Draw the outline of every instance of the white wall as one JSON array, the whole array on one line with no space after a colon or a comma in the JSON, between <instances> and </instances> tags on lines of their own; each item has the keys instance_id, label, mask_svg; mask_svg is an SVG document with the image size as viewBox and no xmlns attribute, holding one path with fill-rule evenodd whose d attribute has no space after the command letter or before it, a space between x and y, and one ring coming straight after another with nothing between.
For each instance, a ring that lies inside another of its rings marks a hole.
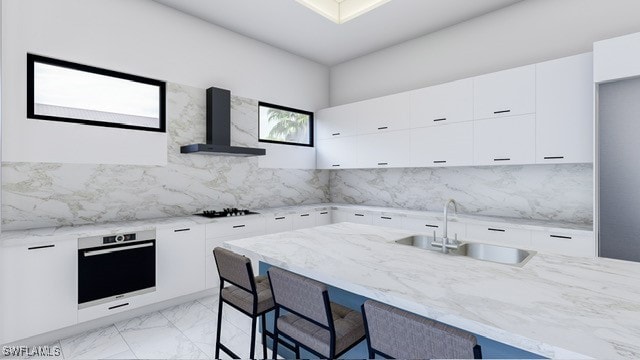
<instances>
[{"instance_id":1,"label":"white wall","mask_svg":"<svg viewBox=\"0 0 640 360\"><path fill-rule=\"evenodd\" d=\"M454 80L552 59L591 51L593 42L621 35L640 31L640 0L526 0L509 7L407 42L332 67L330 77L330 101L332 106L409 90Z\"/></svg>"},{"instance_id":2,"label":"white wall","mask_svg":"<svg viewBox=\"0 0 640 360\"><path fill-rule=\"evenodd\" d=\"M230 89L233 95L246 97L311 111L328 106L328 68L321 65L207 23L149 0L2 0L2 8L4 77L3 112L3 161L24 162L95 163L166 165L166 135L26 119L26 53L28 52L200 88L215 86ZM114 143L119 145L119 151L113 151Z\"/></svg>"}]
</instances>

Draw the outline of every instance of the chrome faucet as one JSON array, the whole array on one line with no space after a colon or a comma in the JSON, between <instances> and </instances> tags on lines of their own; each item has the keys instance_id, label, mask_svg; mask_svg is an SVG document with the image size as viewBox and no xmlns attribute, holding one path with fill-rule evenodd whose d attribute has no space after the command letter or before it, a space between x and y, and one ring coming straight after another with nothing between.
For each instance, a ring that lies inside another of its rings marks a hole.
<instances>
[{"instance_id":1,"label":"chrome faucet","mask_svg":"<svg viewBox=\"0 0 640 360\"><path fill-rule=\"evenodd\" d=\"M454 242L450 242L448 236L448 209L450 204L453 204L454 208L454 211L457 215L457 204L454 199L449 199L446 203L444 207L444 215L443 234L441 242L436 242L434 234L434 240L431 244L432 246L441 248L443 253L446 254L449 252L449 248L453 250L458 249L459 244L457 240L457 233L453 241Z\"/></svg>"}]
</instances>

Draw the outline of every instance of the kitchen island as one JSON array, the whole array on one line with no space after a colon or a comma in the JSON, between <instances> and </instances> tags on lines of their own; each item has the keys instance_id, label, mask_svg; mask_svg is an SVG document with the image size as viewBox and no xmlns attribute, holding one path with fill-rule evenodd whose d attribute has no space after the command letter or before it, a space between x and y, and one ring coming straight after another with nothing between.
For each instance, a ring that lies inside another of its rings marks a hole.
<instances>
[{"instance_id":1,"label":"kitchen island","mask_svg":"<svg viewBox=\"0 0 640 360\"><path fill-rule=\"evenodd\" d=\"M520 349L551 358L640 358L640 264L606 259L588 259L538 253L522 267L511 266L434 252L396 244L395 240L415 234L407 231L361 224L342 223L226 242L227 248L268 264L284 268L355 294L390 304Z\"/></svg>"}]
</instances>

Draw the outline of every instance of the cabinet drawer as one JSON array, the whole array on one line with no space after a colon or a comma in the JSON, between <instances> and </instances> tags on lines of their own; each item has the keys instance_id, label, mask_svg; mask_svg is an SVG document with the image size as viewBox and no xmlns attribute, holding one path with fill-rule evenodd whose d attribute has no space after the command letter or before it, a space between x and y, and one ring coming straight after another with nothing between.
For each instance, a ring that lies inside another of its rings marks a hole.
<instances>
[{"instance_id":1,"label":"cabinet drawer","mask_svg":"<svg viewBox=\"0 0 640 360\"><path fill-rule=\"evenodd\" d=\"M293 229L295 230L299 229L310 228L316 226L316 214L313 210L308 212L305 212L293 215Z\"/></svg>"},{"instance_id":2,"label":"cabinet drawer","mask_svg":"<svg viewBox=\"0 0 640 360\"><path fill-rule=\"evenodd\" d=\"M223 221L216 223L206 224L206 238L212 238L237 235L248 233L264 232L265 228L265 220L262 218L254 218L250 215L248 216L244 216L237 219Z\"/></svg>"},{"instance_id":3,"label":"cabinet drawer","mask_svg":"<svg viewBox=\"0 0 640 360\"><path fill-rule=\"evenodd\" d=\"M159 301L159 299L156 292L152 292L120 300L81 309L77 311L78 321L83 322L96 319L126 311L148 305Z\"/></svg>"},{"instance_id":4,"label":"cabinet drawer","mask_svg":"<svg viewBox=\"0 0 640 360\"><path fill-rule=\"evenodd\" d=\"M376 225L402 229L402 220L399 216L391 214L386 214L381 214L373 216L373 224Z\"/></svg>"},{"instance_id":5,"label":"cabinet drawer","mask_svg":"<svg viewBox=\"0 0 640 360\"><path fill-rule=\"evenodd\" d=\"M535 65L521 67L479 76L474 79L474 119L480 119L494 118L526 114L530 114L535 112L535 73Z\"/></svg>"},{"instance_id":6,"label":"cabinet drawer","mask_svg":"<svg viewBox=\"0 0 640 360\"><path fill-rule=\"evenodd\" d=\"M498 165L531 164L535 163L535 115L526 115L506 118L474 121L474 165Z\"/></svg>"},{"instance_id":7,"label":"cabinet drawer","mask_svg":"<svg viewBox=\"0 0 640 360\"><path fill-rule=\"evenodd\" d=\"M318 226L327 225L332 223L332 211L328 209L326 210L321 210L316 212L316 226Z\"/></svg>"},{"instance_id":8,"label":"cabinet drawer","mask_svg":"<svg viewBox=\"0 0 640 360\"><path fill-rule=\"evenodd\" d=\"M373 224L373 217L370 213L354 211L355 212L348 212L345 217L344 221L348 222L365 224L369 224L369 225Z\"/></svg>"},{"instance_id":9,"label":"cabinet drawer","mask_svg":"<svg viewBox=\"0 0 640 360\"><path fill-rule=\"evenodd\" d=\"M293 228L293 217L296 215L290 214L283 215L271 216L266 219L266 234L270 234L288 231L291 231Z\"/></svg>"},{"instance_id":10,"label":"cabinet drawer","mask_svg":"<svg viewBox=\"0 0 640 360\"><path fill-rule=\"evenodd\" d=\"M415 128L448 124L464 121L473 120L473 79L465 79L457 81L429 87L411 92L410 111L411 127Z\"/></svg>"},{"instance_id":11,"label":"cabinet drawer","mask_svg":"<svg viewBox=\"0 0 640 360\"><path fill-rule=\"evenodd\" d=\"M443 232L443 221L438 219L408 217L402 219L403 223L402 225L404 229L430 235L435 231L438 236L441 236ZM466 240L466 225L463 223L455 221L448 221L448 238L455 238L456 234L459 241Z\"/></svg>"},{"instance_id":12,"label":"cabinet drawer","mask_svg":"<svg viewBox=\"0 0 640 360\"><path fill-rule=\"evenodd\" d=\"M467 224L466 227L467 233L466 238L471 241L490 243L498 244L513 247L517 247L525 249L531 249L531 233L529 230L508 228L501 224L485 225Z\"/></svg>"},{"instance_id":13,"label":"cabinet drawer","mask_svg":"<svg viewBox=\"0 0 640 360\"><path fill-rule=\"evenodd\" d=\"M246 233L238 234L224 237L206 238L206 256L212 256L214 247L222 246L223 242L234 240L241 239L249 237L258 236L265 233L261 231L259 232Z\"/></svg>"},{"instance_id":14,"label":"cabinet drawer","mask_svg":"<svg viewBox=\"0 0 640 360\"><path fill-rule=\"evenodd\" d=\"M593 237L585 236L577 236L572 234L568 234L560 232L533 231L532 236L532 248L539 251L579 257L595 257L595 241Z\"/></svg>"}]
</instances>

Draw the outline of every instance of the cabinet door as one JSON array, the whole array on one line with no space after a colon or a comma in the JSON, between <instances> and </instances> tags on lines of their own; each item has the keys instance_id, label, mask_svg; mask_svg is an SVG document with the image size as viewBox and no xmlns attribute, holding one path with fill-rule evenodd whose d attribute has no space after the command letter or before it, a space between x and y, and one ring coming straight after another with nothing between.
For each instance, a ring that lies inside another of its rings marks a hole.
<instances>
[{"instance_id":1,"label":"cabinet door","mask_svg":"<svg viewBox=\"0 0 640 360\"><path fill-rule=\"evenodd\" d=\"M257 233L265 233L265 219L255 215L249 215L239 217L222 219L218 222L206 224L206 238L213 238L239 235ZM210 253L212 249L207 249L207 253Z\"/></svg>"},{"instance_id":2,"label":"cabinet door","mask_svg":"<svg viewBox=\"0 0 640 360\"><path fill-rule=\"evenodd\" d=\"M536 83L535 70L535 65L521 67L479 76L474 79L474 111L475 119L482 119L527 114L535 113L535 91Z\"/></svg>"},{"instance_id":3,"label":"cabinet door","mask_svg":"<svg viewBox=\"0 0 640 360\"><path fill-rule=\"evenodd\" d=\"M422 128L412 130L410 143L411 147L411 166L422 167L461 166L473 164L473 122L466 122L447 125Z\"/></svg>"},{"instance_id":4,"label":"cabinet door","mask_svg":"<svg viewBox=\"0 0 640 360\"><path fill-rule=\"evenodd\" d=\"M332 215L331 210L327 209L327 210L316 211L316 226L319 226L328 225L332 223Z\"/></svg>"},{"instance_id":5,"label":"cabinet door","mask_svg":"<svg viewBox=\"0 0 640 360\"><path fill-rule=\"evenodd\" d=\"M357 139L353 136L348 137L338 138L333 139L319 140L316 147L317 161L317 169L337 169L354 168L356 165L356 145Z\"/></svg>"},{"instance_id":6,"label":"cabinet door","mask_svg":"<svg viewBox=\"0 0 640 360\"><path fill-rule=\"evenodd\" d=\"M293 215L293 229L295 230L299 229L310 228L316 226L316 214L313 210L308 212L305 212Z\"/></svg>"},{"instance_id":7,"label":"cabinet door","mask_svg":"<svg viewBox=\"0 0 640 360\"><path fill-rule=\"evenodd\" d=\"M535 114L498 119L493 119L474 121L474 165L499 165L522 164L531 164L535 163Z\"/></svg>"},{"instance_id":8,"label":"cabinet door","mask_svg":"<svg viewBox=\"0 0 640 360\"><path fill-rule=\"evenodd\" d=\"M336 223L347 222L350 216L349 212L350 211L337 209L338 210L332 210L331 213L331 217L332 223Z\"/></svg>"},{"instance_id":9,"label":"cabinet door","mask_svg":"<svg viewBox=\"0 0 640 360\"><path fill-rule=\"evenodd\" d=\"M373 217L373 225L384 226L393 228L397 228L402 229L402 219L398 215L390 214L382 213L384 214L379 214Z\"/></svg>"},{"instance_id":10,"label":"cabinet door","mask_svg":"<svg viewBox=\"0 0 640 360\"><path fill-rule=\"evenodd\" d=\"M217 268L213 254L213 250L215 247L222 246L224 242L236 240L249 237L262 235L263 231L258 233L247 233L221 237L211 238L207 237L206 244L207 249L211 249L211 251L207 251L207 255L205 261L205 266L206 270L205 275L205 286L207 289L216 288L220 285ZM254 274L258 274L259 259L250 257Z\"/></svg>"},{"instance_id":11,"label":"cabinet door","mask_svg":"<svg viewBox=\"0 0 640 360\"><path fill-rule=\"evenodd\" d=\"M335 138L345 136L356 135L356 122L360 115L360 111L361 107L356 103L324 109L316 112L315 119L318 139L324 139Z\"/></svg>"},{"instance_id":12,"label":"cabinet door","mask_svg":"<svg viewBox=\"0 0 640 360\"><path fill-rule=\"evenodd\" d=\"M466 228L467 234L467 239L473 241L503 245L511 247L516 247L524 249L531 249L531 233L529 230L508 228L501 224L482 225L472 224L467 224Z\"/></svg>"},{"instance_id":13,"label":"cabinet door","mask_svg":"<svg viewBox=\"0 0 640 360\"><path fill-rule=\"evenodd\" d=\"M373 223L373 217L371 214L363 212L357 211L352 211L347 214L347 219L344 221L355 223L365 224L372 225Z\"/></svg>"},{"instance_id":14,"label":"cabinet door","mask_svg":"<svg viewBox=\"0 0 640 360\"><path fill-rule=\"evenodd\" d=\"M357 143L357 150L356 154L358 168L381 168L404 167L409 165L410 148L409 144L411 131L405 130L403 131L397 131L380 134L364 135L358 136Z\"/></svg>"},{"instance_id":15,"label":"cabinet door","mask_svg":"<svg viewBox=\"0 0 640 360\"><path fill-rule=\"evenodd\" d=\"M371 134L406 129L410 127L409 112L409 93L403 93L394 95L382 97L364 101L357 103L361 108L357 123L357 134Z\"/></svg>"},{"instance_id":16,"label":"cabinet door","mask_svg":"<svg viewBox=\"0 0 640 360\"><path fill-rule=\"evenodd\" d=\"M532 248L539 251L579 257L595 257L596 244L593 235L589 236L581 236L560 232L534 231L532 235Z\"/></svg>"},{"instance_id":17,"label":"cabinet door","mask_svg":"<svg viewBox=\"0 0 640 360\"><path fill-rule=\"evenodd\" d=\"M411 127L414 128L447 124L464 121L468 121L473 119L473 79L465 79L457 81L417 90L411 93L410 117L411 121Z\"/></svg>"},{"instance_id":18,"label":"cabinet door","mask_svg":"<svg viewBox=\"0 0 640 360\"><path fill-rule=\"evenodd\" d=\"M588 53L546 62L538 64L536 72L537 84L536 96L537 100L536 117L536 162L541 163L587 163L593 161L593 62L592 54Z\"/></svg>"},{"instance_id":19,"label":"cabinet door","mask_svg":"<svg viewBox=\"0 0 640 360\"><path fill-rule=\"evenodd\" d=\"M435 230L437 236L443 236L443 221L440 219L416 217L408 217L403 219L402 225L403 229L417 232L421 234L425 234L432 235ZM456 238L461 241L466 239L466 224L459 222L450 220L447 225L448 237L453 239Z\"/></svg>"},{"instance_id":20,"label":"cabinet door","mask_svg":"<svg viewBox=\"0 0 640 360\"><path fill-rule=\"evenodd\" d=\"M292 219L294 215L290 214L280 215L272 216L266 219L266 233L269 234L277 233L281 232L290 231L293 229L293 221Z\"/></svg>"},{"instance_id":21,"label":"cabinet door","mask_svg":"<svg viewBox=\"0 0 640 360\"><path fill-rule=\"evenodd\" d=\"M76 324L78 319L77 281L78 277L77 270L77 240L60 240L42 244L8 247L2 248L1 271L3 290L0 292L3 300L1 325L3 334L1 343L18 340Z\"/></svg>"},{"instance_id":22,"label":"cabinet door","mask_svg":"<svg viewBox=\"0 0 640 360\"><path fill-rule=\"evenodd\" d=\"M205 225L190 225L188 226L157 229L157 291L160 301L204 290L205 286Z\"/></svg>"}]
</instances>

